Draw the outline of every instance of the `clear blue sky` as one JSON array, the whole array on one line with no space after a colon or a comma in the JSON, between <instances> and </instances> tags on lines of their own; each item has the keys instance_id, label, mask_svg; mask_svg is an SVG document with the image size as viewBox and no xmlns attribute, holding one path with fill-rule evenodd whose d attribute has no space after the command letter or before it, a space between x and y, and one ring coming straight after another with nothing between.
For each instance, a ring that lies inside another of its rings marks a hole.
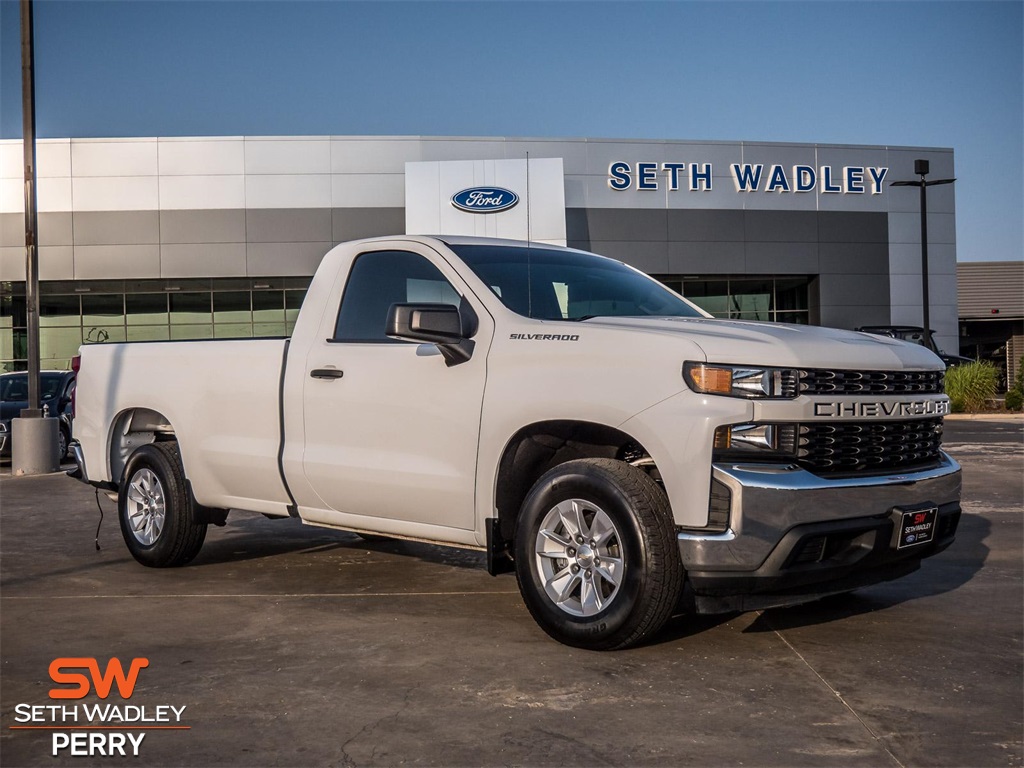
<instances>
[{"instance_id":1,"label":"clear blue sky","mask_svg":"<svg viewBox=\"0 0 1024 768\"><path fill-rule=\"evenodd\" d=\"M64 2L36 0L37 123L39 137L344 134L647 138L808 142L953 147L956 153L959 260L1022 259L1024 206L1024 15L1022 2L658 2ZM21 136L18 3L0 0L0 137Z\"/></svg>"}]
</instances>

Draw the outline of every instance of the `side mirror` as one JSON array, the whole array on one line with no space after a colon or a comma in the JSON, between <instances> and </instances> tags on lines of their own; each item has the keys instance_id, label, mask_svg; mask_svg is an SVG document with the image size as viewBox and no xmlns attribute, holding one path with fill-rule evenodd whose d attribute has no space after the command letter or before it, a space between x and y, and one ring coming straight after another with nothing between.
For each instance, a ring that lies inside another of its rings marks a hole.
<instances>
[{"instance_id":1,"label":"side mirror","mask_svg":"<svg viewBox=\"0 0 1024 768\"><path fill-rule=\"evenodd\" d=\"M402 340L436 344L450 367L469 360L475 343L467 337L471 334L464 329L463 315L459 308L446 304L406 303L397 303L390 306L386 324L386 336Z\"/></svg>"},{"instance_id":2,"label":"side mirror","mask_svg":"<svg viewBox=\"0 0 1024 768\"><path fill-rule=\"evenodd\" d=\"M457 307L445 304L411 304L393 304L390 308L386 328L386 335L400 339L439 344L456 343L463 338L461 319Z\"/></svg>"}]
</instances>

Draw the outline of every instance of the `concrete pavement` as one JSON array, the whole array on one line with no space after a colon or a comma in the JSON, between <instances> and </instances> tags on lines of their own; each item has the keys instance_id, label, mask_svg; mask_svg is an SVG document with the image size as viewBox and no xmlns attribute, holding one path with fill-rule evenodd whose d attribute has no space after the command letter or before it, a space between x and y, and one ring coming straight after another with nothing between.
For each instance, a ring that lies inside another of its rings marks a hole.
<instances>
[{"instance_id":1,"label":"concrete pavement","mask_svg":"<svg viewBox=\"0 0 1024 768\"><path fill-rule=\"evenodd\" d=\"M1004 432L986 423L953 421L947 423L946 444L965 466L965 512L956 544L905 579L798 608L716 617L678 617L656 641L637 650L600 654L559 646L534 626L509 575L490 578L477 554L401 542L368 543L353 535L251 516L232 516L225 528L213 528L196 563L174 570L148 570L134 563L120 539L114 504L100 495L105 514L97 553L92 542L99 517L92 489L61 476L0 479L0 764L7 765L121 765L127 758L51 757L51 732L14 730L17 704L50 705L48 665L56 657L148 657L130 704L187 706L181 720L190 730L147 730L136 764L210 766L485 765L1017 766L1022 763L1022 517L1024 452L1019 424Z\"/></svg>"}]
</instances>

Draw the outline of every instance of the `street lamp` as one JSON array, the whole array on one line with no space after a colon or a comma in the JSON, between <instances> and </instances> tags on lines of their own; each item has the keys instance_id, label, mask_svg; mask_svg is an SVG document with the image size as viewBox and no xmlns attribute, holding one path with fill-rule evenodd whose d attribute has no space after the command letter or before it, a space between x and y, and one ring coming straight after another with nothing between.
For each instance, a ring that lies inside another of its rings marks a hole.
<instances>
[{"instance_id":1,"label":"street lamp","mask_svg":"<svg viewBox=\"0 0 1024 768\"><path fill-rule=\"evenodd\" d=\"M922 291L923 313L923 330L927 341L931 342L928 260L927 215L927 195L926 191L929 186L949 184L954 182L956 178L926 180L930 164L927 159L916 159L914 167L914 173L920 176L919 180L896 181L891 182L891 186L915 186L920 188L921 243L922 247Z\"/></svg>"}]
</instances>

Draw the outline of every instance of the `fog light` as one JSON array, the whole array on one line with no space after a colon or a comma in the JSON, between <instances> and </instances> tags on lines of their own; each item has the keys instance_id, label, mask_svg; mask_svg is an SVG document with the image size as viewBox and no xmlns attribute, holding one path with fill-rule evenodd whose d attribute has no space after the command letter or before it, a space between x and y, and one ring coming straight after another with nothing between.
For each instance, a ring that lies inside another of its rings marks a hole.
<instances>
[{"instance_id":1,"label":"fog light","mask_svg":"<svg viewBox=\"0 0 1024 768\"><path fill-rule=\"evenodd\" d=\"M791 423L776 424L772 423L764 424L752 424L726 425L717 428L714 435L714 453L716 458L794 458L796 453L798 425Z\"/></svg>"},{"instance_id":2,"label":"fog light","mask_svg":"<svg viewBox=\"0 0 1024 768\"><path fill-rule=\"evenodd\" d=\"M731 506L731 491L726 485L712 477L709 502L708 528L719 531L725 531L729 525Z\"/></svg>"}]
</instances>

